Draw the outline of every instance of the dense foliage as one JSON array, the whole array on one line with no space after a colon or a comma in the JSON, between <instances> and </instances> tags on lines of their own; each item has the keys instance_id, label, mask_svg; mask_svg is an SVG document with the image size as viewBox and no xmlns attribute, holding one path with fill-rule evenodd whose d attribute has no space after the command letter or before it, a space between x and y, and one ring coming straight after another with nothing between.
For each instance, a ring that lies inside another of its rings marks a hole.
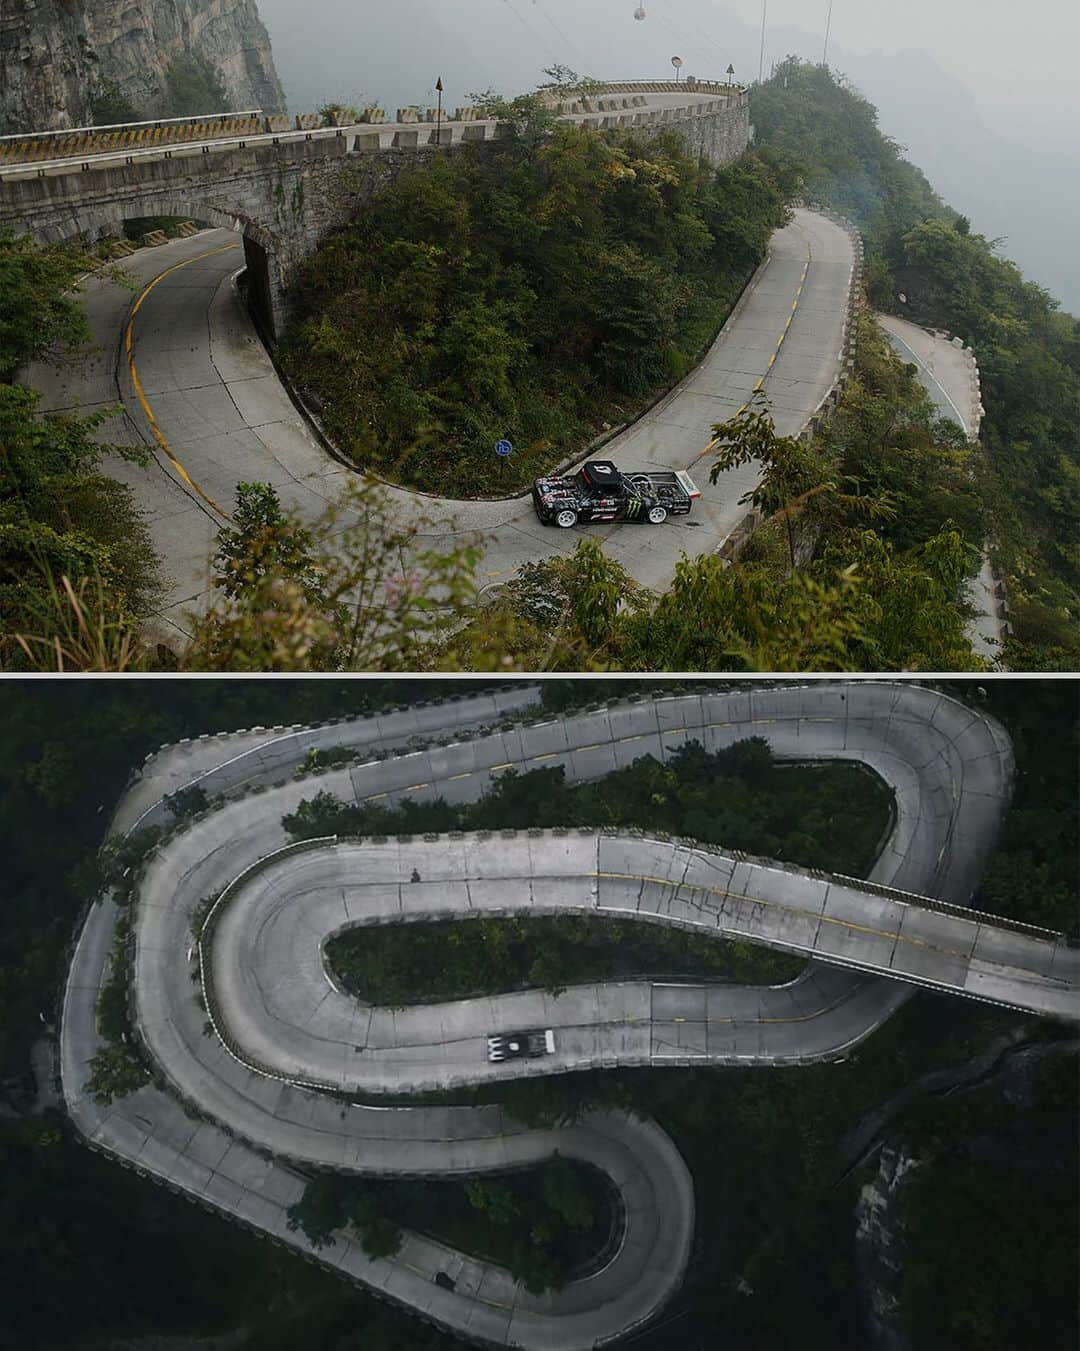
<instances>
[{"instance_id":1,"label":"dense foliage","mask_svg":"<svg viewBox=\"0 0 1080 1351\"><path fill-rule=\"evenodd\" d=\"M376 803L343 803L325 792L303 802L283 823L294 839L314 838L331 834L351 835L562 826L645 826L713 844L854 875L872 865L878 841L887 821L891 795L880 780L851 765L787 766L774 760L766 740L754 737L712 754L693 741L673 752L663 764L649 755L594 782L567 784L562 766L525 772L505 771L479 801L452 806L439 799L385 808Z\"/></svg>"},{"instance_id":2,"label":"dense foliage","mask_svg":"<svg viewBox=\"0 0 1080 1351\"><path fill-rule=\"evenodd\" d=\"M827 67L803 62L793 57L777 65L770 79L751 89L751 114L758 141L774 148L800 164L807 200L825 203L855 219L874 258L896 249L904 233L927 218L950 220L955 217L918 168L903 157L904 147L880 131L876 108L851 85Z\"/></svg>"},{"instance_id":3,"label":"dense foliage","mask_svg":"<svg viewBox=\"0 0 1080 1351\"><path fill-rule=\"evenodd\" d=\"M735 942L719 942L666 927L591 916L476 918L462 924L414 923L353 929L329 941L326 960L346 990L369 1003L397 1008L427 1000L451 1000L538 987L556 997L575 984L662 975L690 979L779 984L795 978L805 964L797 958Z\"/></svg>"},{"instance_id":4,"label":"dense foliage","mask_svg":"<svg viewBox=\"0 0 1080 1351\"><path fill-rule=\"evenodd\" d=\"M254 681L210 682L175 680L115 682L7 682L0 684L0 815L6 883L0 939L0 1000L6 1013L0 1024L0 1080L27 1073L31 1041L40 1034L39 1012L51 1019L62 955L75 917L103 879L115 884L153 842L153 835L143 830L100 856L97 850L108 830L108 817L130 771L162 743L239 726L270 725L367 712L405 700L423 701L459 690L457 683L398 680L293 682ZM181 810L194 801L189 795L174 804Z\"/></svg>"},{"instance_id":5,"label":"dense foliage","mask_svg":"<svg viewBox=\"0 0 1080 1351\"><path fill-rule=\"evenodd\" d=\"M400 1248L402 1228L416 1230L477 1256L505 1266L535 1294L561 1287L601 1252L615 1222L607 1179L594 1169L556 1154L549 1162L530 1170L461 1182L415 1181L347 1178L337 1174L317 1174L309 1183L300 1201L289 1210L289 1228L300 1229L319 1248L335 1245L338 1230L352 1230L369 1256L389 1256Z\"/></svg>"},{"instance_id":6,"label":"dense foliage","mask_svg":"<svg viewBox=\"0 0 1080 1351\"><path fill-rule=\"evenodd\" d=\"M502 774L478 802L452 807L440 801L388 810L365 804L343 804L325 793L305 802L284 822L295 839L340 834L572 825L652 828L766 856L861 877L870 868L891 811L891 796L880 780L848 765L787 767L774 763L766 741L754 738L712 755L693 741L662 764L649 755L592 783L566 784L563 767ZM350 929L332 940L327 951L331 965L349 988L369 1002L402 1005L421 999L449 999L538 985L556 994L576 982L662 973L721 980L779 984L796 976L804 963L794 956L649 925L589 916L538 917L480 918L461 925L417 924Z\"/></svg>"},{"instance_id":7,"label":"dense foliage","mask_svg":"<svg viewBox=\"0 0 1080 1351\"><path fill-rule=\"evenodd\" d=\"M901 1194L903 1258L900 1274L902 1324L913 1345L931 1351L970 1347L983 1351L1007 1351L1027 1341L1062 1347L1076 1320L1078 1255L1076 1234L1080 1219L1080 1181L1076 1143L1080 1082L1075 1054L1063 1054L1017 1069L1006 1092L977 1091L939 1104L915 1122L910 1146L919 1164Z\"/></svg>"},{"instance_id":8,"label":"dense foliage","mask_svg":"<svg viewBox=\"0 0 1080 1351\"><path fill-rule=\"evenodd\" d=\"M995 681L987 686L988 708L1007 726L1015 750L1017 770L1012 803L1000 839L980 885L979 904L990 912L1016 917L1076 937L1080 936L1080 880L1075 862L1080 856L1080 816L1077 812L1077 766L1080 762L1080 727L1076 715L1079 710L1077 683L1069 678L1034 685L1013 681Z\"/></svg>"},{"instance_id":9,"label":"dense foliage","mask_svg":"<svg viewBox=\"0 0 1080 1351\"><path fill-rule=\"evenodd\" d=\"M938 419L913 370L897 359L871 317L862 316L855 373L834 416L811 446L775 434L766 402L758 400L718 428L717 470L753 461L763 466L761 484L745 499L771 515L753 534L735 568L710 553L678 563L671 589L660 597L644 591L590 537L572 555L525 567L477 623L478 642L499 615L521 666L559 670L981 670L964 630L964 581L977 566L984 519L977 479L981 461L954 424Z\"/></svg>"},{"instance_id":10,"label":"dense foliage","mask_svg":"<svg viewBox=\"0 0 1080 1351\"><path fill-rule=\"evenodd\" d=\"M869 249L871 300L878 306L959 334L973 346L979 363L986 414L980 434L990 456L983 491L996 558L1008 581L1015 635L1006 654L1013 669L1072 669L1080 660L1077 615L1080 610L1080 558L1077 529L1080 513L1080 325L1043 288L1024 280L1017 266L998 254L998 243L971 231L969 222L945 206L898 147L878 130L874 107L825 69L788 60L752 96L753 117L761 142L801 162L808 193L852 215L865 233Z\"/></svg>"},{"instance_id":11,"label":"dense foliage","mask_svg":"<svg viewBox=\"0 0 1080 1351\"><path fill-rule=\"evenodd\" d=\"M317 398L329 433L357 463L426 490L465 496L513 490L587 444L606 421L621 422L644 399L682 377L719 327L775 227L784 221L792 179L772 157L753 153L717 174L687 155L677 135L646 139L561 125L533 98L499 109L509 128L506 138L404 172L359 209L354 222L325 238L296 285L298 316L282 352L286 367ZM505 436L518 448L500 478L492 444Z\"/></svg>"},{"instance_id":12,"label":"dense foliage","mask_svg":"<svg viewBox=\"0 0 1080 1351\"><path fill-rule=\"evenodd\" d=\"M78 251L59 246L40 250L27 240L0 233L0 664L9 668L37 664L56 641L66 642L82 601L93 596L99 625L131 627L150 611L158 593L157 565L143 518L136 508L130 488L98 471L108 446L101 444L99 430L108 425L109 414L38 416L39 395L14 382L19 371L34 360L57 364L72 357L89 336L86 320L74 288L87 263ZM35 635L27 648L20 647L14 635L25 631ZM139 462L140 453L113 447L119 454Z\"/></svg>"}]
</instances>

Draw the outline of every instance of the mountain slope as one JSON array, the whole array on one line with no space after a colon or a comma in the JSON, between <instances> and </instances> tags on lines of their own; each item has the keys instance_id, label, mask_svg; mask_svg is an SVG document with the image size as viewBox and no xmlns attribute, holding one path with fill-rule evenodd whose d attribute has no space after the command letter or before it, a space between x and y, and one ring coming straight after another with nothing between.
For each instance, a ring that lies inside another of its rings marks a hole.
<instances>
[{"instance_id":1,"label":"mountain slope","mask_svg":"<svg viewBox=\"0 0 1080 1351\"><path fill-rule=\"evenodd\" d=\"M221 101L235 109L259 107L269 111L284 107L284 97L275 69L269 41L254 0L91 0L76 6L65 0L8 0L0 18L0 134L159 116L180 111L221 111ZM186 106L218 102L218 107Z\"/></svg>"}]
</instances>

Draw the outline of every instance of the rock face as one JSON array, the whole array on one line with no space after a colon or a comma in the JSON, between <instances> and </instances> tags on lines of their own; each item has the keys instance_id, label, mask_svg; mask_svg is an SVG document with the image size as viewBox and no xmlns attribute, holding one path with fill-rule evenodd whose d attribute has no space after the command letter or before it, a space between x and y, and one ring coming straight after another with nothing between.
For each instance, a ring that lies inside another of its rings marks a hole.
<instances>
[{"instance_id":1,"label":"rock face","mask_svg":"<svg viewBox=\"0 0 1080 1351\"><path fill-rule=\"evenodd\" d=\"M899 1328L898 1280L902 1262L903 1234L897 1215L897 1200L906 1176L920 1164L898 1144L887 1144L882 1148L877 1175L862 1188L856 1208L856 1253L863 1306L865 1345L873 1351L911 1351Z\"/></svg>"},{"instance_id":2,"label":"rock face","mask_svg":"<svg viewBox=\"0 0 1080 1351\"><path fill-rule=\"evenodd\" d=\"M0 134L88 125L92 120L92 104L106 87L148 119L170 112L169 68L176 62L195 62L214 73L232 109L283 110L285 98L274 67L269 39L253 0L6 0L0 8Z\"/></svg>"}]
</instances>

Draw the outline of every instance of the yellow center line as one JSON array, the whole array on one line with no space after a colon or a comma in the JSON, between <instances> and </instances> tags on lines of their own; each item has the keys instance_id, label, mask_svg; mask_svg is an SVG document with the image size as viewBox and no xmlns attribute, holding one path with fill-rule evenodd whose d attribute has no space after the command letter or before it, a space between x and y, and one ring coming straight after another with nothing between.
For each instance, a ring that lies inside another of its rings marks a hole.
<instances>
[{"instance_id":1,"label":"yellow center line","mask_svg":"<svg viewBox=\"0 0 1080 1351\"><path fill-rule=\"evenodd\" d=\"M821 923L828 924L877 937L882 937L913 946L927 948L945 955L963 957L971 955L962 951L944 948L924 940L895 931L886 930L823 914L816 914L804 908L788 905L780 902L748 897L745 893L732 891L722 888L692 884L688 884L690 890L728 899L735 899L808 919L818 919ZM671 880L647 875L600 871L588 874L593 877L646 882L676 891L680 890L682 885Z\"/></svg>"},{"instance_id":2,"label":"yellow center line","mask_svg":"<svg viewBox=\"0 0 1080 1351\"><path fill-rule=\"evenodd\" d=\"M143 304L152 291L165 277L197 261L234 248L236 242L230 242L173 265L161 272L145 286L132 307L124 332L123 346L134 391L157 443L183 481L218 514L227 520L232 520L230 513L225 510L196 483L173 451L157 423L144 391L137 369L133 347L133 329L135 320Z\"/></svg>"},{"instance_id":3,"label":"yellow center line","mask_svg":"<svg viewBox=\"0 0 1080 1351\"><path fill-rule=\"evenodd\" d=\"M766 375L771 371L777 356L786 338L800 301L811 260L807 259L805 263L790 314L783 332L777 342L775 351L769 359ZM718 439L714 438L706 446L691 462L689 467L694 466L718 446ZM763 387L765 376L761 376L753 387L753 393L759 393ZM737 418L743 414L749 406L749 401L742 404L733 416Z\"/></svg>"}]
</instances>

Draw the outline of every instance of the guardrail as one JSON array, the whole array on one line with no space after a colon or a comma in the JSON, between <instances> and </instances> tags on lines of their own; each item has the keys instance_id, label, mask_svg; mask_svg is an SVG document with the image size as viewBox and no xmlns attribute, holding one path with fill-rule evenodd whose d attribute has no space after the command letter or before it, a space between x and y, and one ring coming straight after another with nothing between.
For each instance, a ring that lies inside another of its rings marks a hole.
<instances>
[{"instance_id":1,"label":"guardrail","mask_svg":"<svg viewBox=\"0 0 1080 1351\"><path fill-rule=\"evenodd\" d=\"M496 139L501 125L473 107L447 111L438 125L435 110L413 107L397 109L397 122L391 122L382 108L358 109L355 120L334 115L327 126L314 114L263 117L257 110L244 113L53 131L0 138L0 170L6 169L10 178L35 169L38 176L60 171L71 161L71 172L99 167L94 161L112 155L129 164L153 158L317 140L346 140L346 153L457 144ZM697 96L744 100L747 96L740 87L714 84L626 82L558 105L566 119L603 127L638 127L677 119L679 115L704 116L710 113L708 102L693 102ZM644 93L679 93L687 99L686 107L647 108Z\"/></svg>"},{"instance_id":2,"label":"guardrail","mask_svg":"<svg viewBox=\"0 0 1080 1351\"><path fill-rule=\"evenodd\" d=\"M68 135L97 134L108 131L125 131L140 128L178 126L187 124L210 123L231 118L250 118L262 115L262 108L244 110L226 111L140 121L34 131L23 133L11 133L0 135L0 144L18 140L40 140Z\"/></svg>"}]
</instances>

